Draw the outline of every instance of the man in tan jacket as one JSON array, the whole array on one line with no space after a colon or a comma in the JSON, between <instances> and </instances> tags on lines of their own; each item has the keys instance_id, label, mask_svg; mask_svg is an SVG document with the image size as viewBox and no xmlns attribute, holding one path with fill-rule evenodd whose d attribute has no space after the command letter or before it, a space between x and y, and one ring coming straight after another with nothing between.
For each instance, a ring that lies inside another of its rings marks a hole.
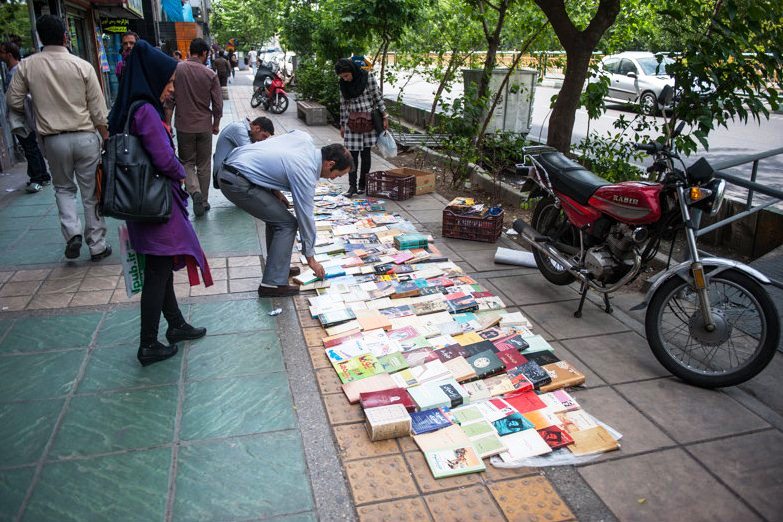
<instances>
[{"instance_id":1,"label":"man in tan jacket","mask_svg":"<svg viewBox=\"0 0 783 522\"><path fill-rule=\"evenodd\" d=\"M87 242L93 262L111 255L111 246L106 243L106 225L104 219L96 214L95 173L101 152L101 138L107 138L107 109L96 73L90 63L69 53L65 45L65 25L61 19L50 15L43 15L36 20L37 31L44 50L21 61L7 91L7 104L12 111L23 112L26 94L31 94L36 124L44 145L44 154L49 163L63 235L66 241L65 257L72 260L79 257L83 239ZM83 230L77 213L77 189L81 194L85 223Z\"/></svg>"}]
</instances>

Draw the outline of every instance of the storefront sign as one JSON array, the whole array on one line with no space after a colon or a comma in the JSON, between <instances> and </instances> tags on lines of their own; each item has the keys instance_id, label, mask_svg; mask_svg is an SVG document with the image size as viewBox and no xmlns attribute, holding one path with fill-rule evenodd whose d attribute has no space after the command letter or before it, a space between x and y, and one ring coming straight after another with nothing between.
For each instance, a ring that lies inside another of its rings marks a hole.
<instances>
[{"instance_id":1,"label":"storefront sign","mask_svg":"<svg viewBox=\"0 0 783 522\"><path fill-rule=\"evenodd\" d=\"M128 10L133 12L143 19L143 11L142 0L128 0L126 7Z\"/></svg>"},{"instance_id":2,"label":"storefront sign","mask_svg":"<svg viewBox=\"0 0 783 522\"><path fill-rule=\"evenodd\" d=\"M102 28L104 33L116 33L123 34L129 31L129 20L126 18L114 18L100 17L100 24Z\"/></svg>"}]
</instances>

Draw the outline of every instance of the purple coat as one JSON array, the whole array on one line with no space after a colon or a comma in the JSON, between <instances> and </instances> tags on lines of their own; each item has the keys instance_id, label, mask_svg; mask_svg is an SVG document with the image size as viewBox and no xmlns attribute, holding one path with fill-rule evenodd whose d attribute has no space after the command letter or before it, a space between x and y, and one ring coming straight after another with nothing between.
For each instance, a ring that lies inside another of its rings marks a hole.
<instances>
[{"instance_id":1,"label":"purple coat","mask_svg":"<svg viewBox=\"0 0 783 522\"><path fill-rule=\"evenodd\" d=\"M136 252L160 256L175 256L175 271L189 264L188 257L200 267L206 285L210 286L212 282L206 257L201 247L194 229L188 218L187 201L188 195L182 186L182 181L186 176L183 166L175 154L171 138L155 108L150 104L144 104L135 111L130 132L139 138L157 171L171 179L172 199L172 211L170 219L166 223L156 224L152 223L126 222L132 247ZM192 276L190 284L194 284Z\"/></svg>"}]
</instances>

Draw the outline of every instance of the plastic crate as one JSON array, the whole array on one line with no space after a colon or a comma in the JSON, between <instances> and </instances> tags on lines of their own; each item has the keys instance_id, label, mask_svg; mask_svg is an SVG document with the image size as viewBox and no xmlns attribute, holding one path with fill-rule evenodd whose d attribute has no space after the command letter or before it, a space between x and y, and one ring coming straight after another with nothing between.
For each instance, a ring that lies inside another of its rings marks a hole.
<instances>
[{"instance_id":1,"label":"plastic crate","mask_svg":"<svg viewBox=\"0 0 783 522\"><path fill-rule=\"evenodd\" d=\"M502 234L504 222L504 212L502 211L497 215L474 216L457 214L448 208L443 210L442 227L442 234L444 237L476 241L489 242L495 242Z\"/></svg>"},{"instance_id":2,"label":"plastic crate","mask_svg":"<svg viewBox=\"0 0 783 522\"><path fill-rule=\"evenodd\" d=\"M406 200L414 196L416 191L416 177L412 175L398 174L385 171L368 172L366 190L367 196L383 198L396 201L401 201Z\"/></svg>"}]
</instances>

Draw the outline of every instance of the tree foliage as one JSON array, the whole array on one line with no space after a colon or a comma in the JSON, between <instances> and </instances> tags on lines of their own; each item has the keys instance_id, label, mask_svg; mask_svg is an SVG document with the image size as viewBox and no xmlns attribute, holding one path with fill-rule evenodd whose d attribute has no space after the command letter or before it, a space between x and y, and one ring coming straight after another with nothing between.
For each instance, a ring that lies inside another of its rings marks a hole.
<instances>
[{"instance_id":1,"label":"tree foliage","mask_svg":"<svg viewBox=\"0 0 783 522\"><path fill-rule=\"evenodd\" d=\"M211 25L214 38L219 44L224 45L231 38L237 38L241 49L249 50L271 39L277 33L279 11L283 6L284 0L215 0L213 4L213 12L211 18Z\"/></svg>"},{"instance_id":2,"label":"tree foliage","mask_svg":"<svg viewBox=\"0 0 783 522\"><path fill-rule=\"evenodd\" d=\"M31 26L28 9L26 2L17 0L0 1L0 40L13 40L18 38L21 42L21 47L31 49L33 45L31 40L32 36L31 31Z\"/></svg>"}]
</instances>

